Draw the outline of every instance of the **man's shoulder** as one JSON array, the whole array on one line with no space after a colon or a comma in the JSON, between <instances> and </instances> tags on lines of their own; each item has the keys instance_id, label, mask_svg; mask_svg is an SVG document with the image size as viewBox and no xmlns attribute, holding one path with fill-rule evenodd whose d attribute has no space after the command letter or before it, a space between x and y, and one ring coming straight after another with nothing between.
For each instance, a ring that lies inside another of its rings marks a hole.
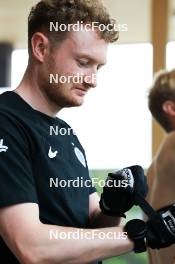
<instances>
[{"instance_id":1,"label":"man's shoulder","mask_svg":"<svg viewBox=\"0 0 175 264\"><path fill-rule=\"evenodd\" d=\"M0 95L0 121L5 119L8 121L13 122L11 123L16 122L16 125L23 124L32 122L30 123L36 122L35 118L36 120L35 114L31 107L26 103L23 100L23 99L14 92L12 91L7 91Z\"/></svg>"},{"instance_id":2,"label":"man's shoulder","mask_svg":"<svg viewBox=\"0 0 175 264\"><path fill-rule=\"evenodd\" d=\"M15 113L15 106L17 106L17 103L16 98L14 94L14 92L10 91L11 92L7 91L9 92L5 92L1 94L0 95L0 114L6 113L10 112Z\"/></svg>"},{"instance_id":3,"label":"man's shoulder","mask_svg":"<svg viewBox=\"0 0 175 264\"><path fill-rule=\"evenodd\" d=\"M165 142L170 143L174 143L175 145L175 131L170 132L172 133L167 134L166 139L165 137Z\"/></svg>"},{"instance_id":4,"label":"man's shoulder","mask_svg":"<svg viewBox=\"0 0 175 264\"><path fill-rule=\"evenodd\" d=\"M167 134L164 139L158 151L157 155L161 155L160 154L168 151L169 152L173 151L175 154L175 131L171 131L173 132Z\"/></svg>"},{"instance_id":5,"label":"man's shoulder","mask_svg":"<svg viewBox=\"0 0 175 264\"><path fill-rule=\"evenodd\" d=\"M7 95L9 94L5 92L6 93L1 94L0 97L0 127L2 127L5 123L6 125L10 124L16 126L16 112L13 104L12 103L12 99L11 94ZM15 105L15 102L14 103Z\"/></svg>"},{"instance_id":6,"label":"man's shoulder","mask_svg":"<svg viewBox=\"0 0 175 264\"><path fill-rule=\"evenodd\" d=\"M3 91L0 95L0 99L1 105L0 106L5 104L7 101L11 100L14 94L14 92L12 91Z\"/></svg>"},{"instance_id":7,"label":"man's shoulder","mask_svg":"<svg viewBox=\"0 0 175 264\"><path fill-rule=\"evenodd\" d=\"M156 173L157 169L161 167L161 168L173 162L175 162L175 131L172 132L167 134L164 138L153 160L149 168L148 167L147 175L152 179L154 174Z\"/></svg>"},{"instance_id":8,"label":"man's shoulder","mask_svg":"<svg viewBox=\"0 0 175 264\"><path fill-rule=\"evenodd\" d=\"M162 172L166 171L166 173L170 173L171 171L175 171L175 131L172 132L166 135L155 157L154 162L154 168L156 168L156 171Z\"/></svg>"},{"instance_id":9,"label":"man's shoulder","mask_svg":"<svg viewBox=\"0 0 175 264\"><path fill-rule=\"evenodd\" d=\"M26 119L25 114L25 109L24 111L20 111L18 103L18 101L14 92L6 92L0 95L0 140L2 137L6 138L10 138L14 137L18 139L19 143L22 140L26 139L26 135L28 135L28 119Z\"/></svg>"}]
</instances>

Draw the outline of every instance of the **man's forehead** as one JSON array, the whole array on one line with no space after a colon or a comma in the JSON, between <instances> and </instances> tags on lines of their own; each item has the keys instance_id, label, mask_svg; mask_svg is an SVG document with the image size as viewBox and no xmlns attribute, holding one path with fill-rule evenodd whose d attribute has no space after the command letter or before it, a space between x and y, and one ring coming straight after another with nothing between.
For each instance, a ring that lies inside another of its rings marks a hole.
<instances>
[{"instance_id":1,"label":"man's forehead","mask_svg":"<svg viewBox=\"0 0 175 264\"><path fill-rule=\"evenodd\" d=\"M90 59L97 59L101 61L101 63L105 64L106 62L106 56L108 44L104 39L101 39L97 33L98 32L91 31L87 31L83 30L85 31L74 32L70 33L69 40L69 42L73 52L78 56L82 56L86 57Z\"/></svg>"}]
</instances>

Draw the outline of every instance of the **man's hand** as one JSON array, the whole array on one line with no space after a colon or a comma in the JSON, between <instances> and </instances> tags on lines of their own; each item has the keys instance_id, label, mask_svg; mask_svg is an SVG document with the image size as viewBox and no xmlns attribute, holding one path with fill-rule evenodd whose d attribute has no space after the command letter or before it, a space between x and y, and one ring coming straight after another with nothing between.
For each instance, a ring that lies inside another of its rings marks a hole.
<instances>
[{"instance_id":1,"label":"man's hand","mask_svg":"<svg viewBox=\"0 0 175 264\"><path fill-rule=\"evenodd\" d=\"M125 224L124 231L127 232L128 236L134 243L134 249L135 253L138 253L146 251L146 246L147 246L153 249L158 249L168 247L174 244L175 244L175 203L174 205L168 206L161 209L157 211L157 215L146 223L143 221L139 219L134 219Z\"/></svg>"},{"instance_id":2,"label":"man's hand","mask_svg":"<svg viewBox=\"0 0 175 264\"><path fill-rule=\"evenodd\" d=\"M101 195L100 203L100 207L103 213L112 216L120 216L125 217L124 213L131 209L133 205L137 205L137 203L135 199L135 195L139 193L145 198L148 191L146 176L145 178L144 173L142 167L135 165L137 166L134 166L128 167L118 171L111 173L109 173L107 178L105 187L103 188L103 192Z\"/></svg>"},{"instance_id":3,"label":"man's hand","mask_svg":"<svg viewBox=\"0 0 175 264\"><path fill-rule=\"evenodd\" d=\"M147 227L146 236L147 244L150 248L154 249L158 249L168 247L175 243L175 204L173 204L173 205L165 207L157 211L159 216L155 219L149 220L147 223Z\"/></svg>"}]
</instances>

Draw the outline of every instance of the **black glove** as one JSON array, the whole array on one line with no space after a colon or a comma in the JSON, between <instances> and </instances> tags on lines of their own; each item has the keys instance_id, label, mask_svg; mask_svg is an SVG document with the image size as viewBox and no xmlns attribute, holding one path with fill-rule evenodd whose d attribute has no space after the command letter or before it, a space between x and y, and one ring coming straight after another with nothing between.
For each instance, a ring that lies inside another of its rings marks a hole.
<instances>
[{"instance_id":1,"label":"black glove","mask_svg":"<svg viewBox=\"0 0 175 264\"><path fill-rule=\"evenodd\" d=\"M161 209L156 212L153 218L152 218L146 223L143 221L139 219L134 219L128 222L124 227L124 231L127 232L128 237L134 242L134 252L136 253L140 253L146 251L146 246L147 246L153 249L158 249L168 247L174 244L175 244L175 203L174 205L168 206Z\"/></svg>"},{"instance_id":2,"label":"black glove","mask_svg":"<svg viewBox=\"0 0 175 264\"><path fill-rule=\"evenodd\" d=\"M124 213L128 211L133 205L137 205L137 203L135 199L135 196L138 192L142 197L146 197L147 192L148 190L146 176L145 178L143 168L137 165L135 166L131 166L115 172L109 173L106 182L105 186L104 186L100 201L100 207L103 213L112 216L120 216L125 217Z\"/></svg>"},{"instance_id":3,"label":"black glove","mask_svg":"<svg viewBox=\"0 0 175 264\"><path fill-rule=\"evenodd\" d=\"M127 232L128 237L134 242L134 252L136 253L140 253L146 251L145 235L146 233L146 224L143 220L137 219L133 219L126 223L126 225L124 227L124 231Z\"/></svg>"},{"instance_id":4,"label":"black glove","mask_svg":"<svg viewBox=\"0 0 175 264\"><path fill-rule=\"evenodd\" d=\"M154 249L158 249L171 246L173 244L175 244L175 204L168 206L161 209L157 211L157 217L153 217L155 218L149 220L146 225L146 238L147 244L150 248Z\"/></svg>"}]
</instances>

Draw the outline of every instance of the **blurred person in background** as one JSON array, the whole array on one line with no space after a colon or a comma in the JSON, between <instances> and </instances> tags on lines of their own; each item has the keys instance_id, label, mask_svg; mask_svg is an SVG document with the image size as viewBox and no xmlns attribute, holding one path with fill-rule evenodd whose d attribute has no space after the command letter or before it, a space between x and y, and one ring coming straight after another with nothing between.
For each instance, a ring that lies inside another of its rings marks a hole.
<instances>
[{"instance_id":1,"label":"blurred person in background","mask_svg":"<svg viewBox=\"0 0 175 264\"><path fill-rule=\"evenodd\" d=\"M167 134L155 156L151 165L148 170L147 174L149 190L147 200L151 204L153 208L157 210L175 202L175 69L169 71L161 71L156 74L153 84L149 92L148 101L150 111L152 115L165 131ZM150 264L175 264L175 244L167 248L158 250L149 250Z\"/></svg>"}]
</instances>

